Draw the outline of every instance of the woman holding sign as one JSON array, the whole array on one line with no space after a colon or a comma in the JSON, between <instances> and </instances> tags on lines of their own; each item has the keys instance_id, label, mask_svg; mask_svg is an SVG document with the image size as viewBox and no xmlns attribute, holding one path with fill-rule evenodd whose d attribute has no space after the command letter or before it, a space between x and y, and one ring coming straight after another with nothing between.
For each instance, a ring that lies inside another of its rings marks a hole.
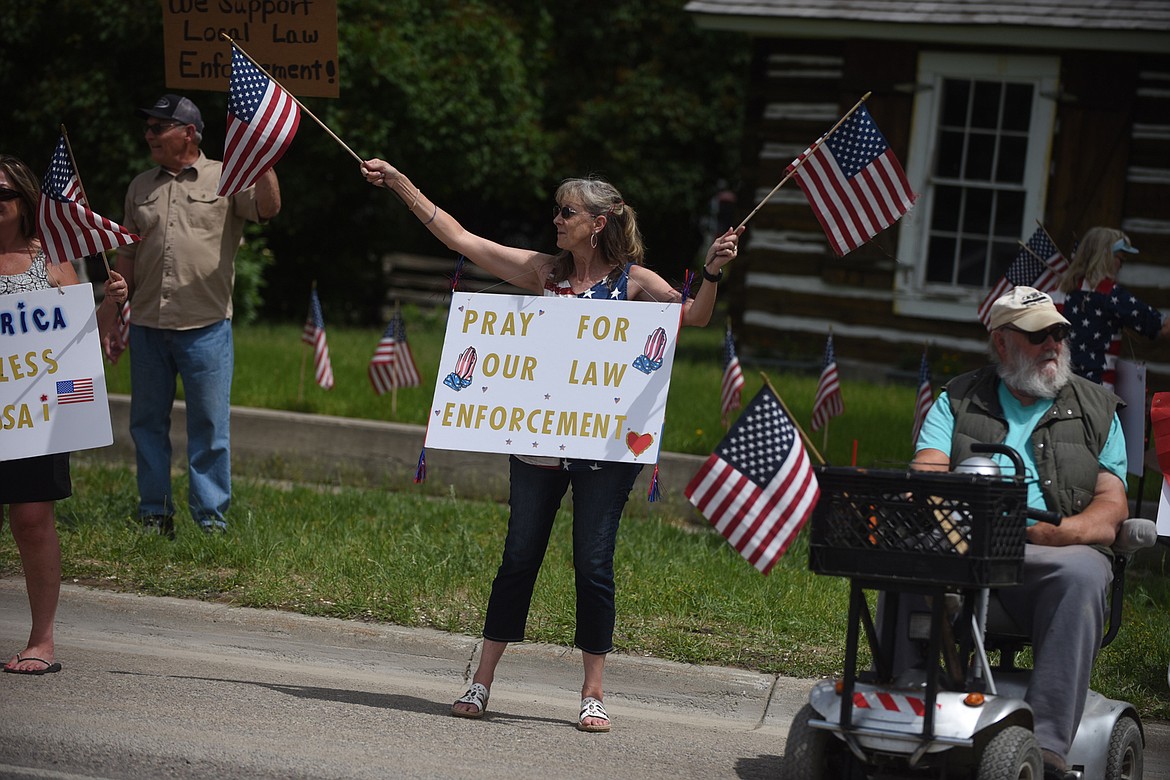
<instances>
[{"instance_id":1,"label":"woman holding sign","mask_svg":"<svg viewBox=\"0 0 1170 780\"><path fill-rule=\"evenodd\" d=\"M11 673L39 675L60 671L61 666L55 659L53 632L60 589L60 547L55 525L54 502L71 496L68 452L0 462L0 505L7 505L8 521L22 561L32 618L32 626L26 647L6 662L2 670ZM36 231L37 207L40 190L37 178L23 161L9 155L0 154L0 295L20 293L79 283L76 272L69 263L51 264L41 248ZM112 277L106 294L114 300L125 300L125 283Z\"/></svg>"},{"instance_id":2,"label":"woman holding sign","mask_svg":"<svg viewBox=\"0 0 1170 780\"><path fill-rule=\"evenodd\" d=\"M561 500L571 485L573 490L573 552L577 601L575 644L582 652L585 673L576 728L591 732L609 732L611 722L602 702L605 657L611 650L615 616L613 559L619 520L641 466L637 463L584 461L511 456L510 461L510 515L502 560L493 583L485 621L481 658L469 690L451 707L454 715L473 719L484 716L497 665L509 643L523 640L532 593ZM553 217L558 253L550 254L500 244L467 231L455 218L438 208L407 177L385 161L375 159L363 163L360 170L369 183L392 190L443 244L504 281L539 295L570 296L611 300L636 300L682 304L682 325L705 326L710 320L723 267L736 256L741 229L730 229L715 240L707 252L701 287L687 300L660 276L643 265L644 247L634 211L610 183L594 178L565 180L556 191Z\"/></svg>"}]
</instances>

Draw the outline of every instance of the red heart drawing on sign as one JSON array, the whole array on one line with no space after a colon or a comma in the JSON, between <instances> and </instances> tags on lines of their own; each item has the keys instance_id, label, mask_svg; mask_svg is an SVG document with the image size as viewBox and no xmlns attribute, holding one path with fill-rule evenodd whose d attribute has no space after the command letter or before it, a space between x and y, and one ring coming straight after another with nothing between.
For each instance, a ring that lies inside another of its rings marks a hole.
<instances>
[{"instance_id":1,"label":"red heart drawing on sign","mask_svg":"<svg viewBox=\"0 0 1170 780\"><path fill-rule=\"evenodd\" d=\"M653 435L646 433L640 434L634 431L628 431L626 438L626 442L629 449L637 456L645 452L653 443L654 439Z\"/></svg>"}]
</instances>

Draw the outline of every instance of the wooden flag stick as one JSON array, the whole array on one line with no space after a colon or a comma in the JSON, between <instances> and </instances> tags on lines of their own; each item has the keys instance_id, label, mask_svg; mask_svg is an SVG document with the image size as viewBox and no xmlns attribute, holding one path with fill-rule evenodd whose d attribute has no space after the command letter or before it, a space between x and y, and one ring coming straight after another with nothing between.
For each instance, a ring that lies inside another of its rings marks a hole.
<instances>
[{"instance_id":1,"label":"wooden flag stick","mask_svg":"<svg viewBox=\"0 0 1170 780\"><path fill-rule=\"evenodd\" d=\"M290 91L286 89L277 81L253 58L229 36L221 31L221 37L229 42L232 46L240 51L259 70L268 78L279 85L300 108L306 114L312 119L331 137L336 141L356 160L360 163L365 162L327 126L317 117Z\"/></svg>"},{"instance_id":2,"label":"wooden flag stick","mask_svg":"<svg viewBox=\"0 0 1170 780\"><path fill-rule=\"evenodd\" d=\"M813 152L833 134L868 98L873 93L867 92L861 98L828 132L823 135L809 148L808 153L798 159L793 165L792 170L787 172L783 179L775 186L745 218L738 227L740 229L744 228L748 222L785 183L787 183Z\"/></svg>"},{"instance_id":3,"label":"wooden flag stick","mask_svg":"<svg viewBox=\"0 0 1170 780\"><path fill-rule=\"evenodd\" d=\"M1060 251L1057 244L1042 222L1038 219L1035 221L1042 231L1043 230L1046 236L1055 248L1056 246L1058 251ZM1074 237L1075 240L1075 234Z\"/></svg>"},{"instance_id":4,"label":"wooden flag stick","mask_svg":"<svg viewBox=\"0 0 1170 780\"><path fill-rule=\"evenodd\" d=\"M761 376L765 384L771 391L800 435L806 446L815 457L820 465L824 465L825 461L794 416L790 412L766 374L761 371Z\"/></svg>"},{"instance_id":5,"label":"wooden flag stick","mask_svg":"<svg viewBox=\"0 0 1170 780\"><path fill-rule=\"evenodd\" d=\"M88 208L88 201L71 146L65 125L62 122L60 129L62 136L78 186L81 196L83 204ZM107 275L111 276L111 268L104 252L100 252ZM119 319L121 320L120 308L119 310Z\"/></svg>"}]
</instances>

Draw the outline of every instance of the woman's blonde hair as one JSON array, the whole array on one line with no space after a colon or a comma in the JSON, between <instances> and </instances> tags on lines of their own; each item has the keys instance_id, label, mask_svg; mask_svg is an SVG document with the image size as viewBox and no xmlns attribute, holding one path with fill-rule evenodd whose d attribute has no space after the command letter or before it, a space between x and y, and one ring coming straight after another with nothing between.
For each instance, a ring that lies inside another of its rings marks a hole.
<instances>
[{"instance_id":1,"label":"woman's blonde hair","mask_svg":"<svg viewBox=\"0 0 1170 780\"><path fill-rule=\"evenodd\" d=\"M1061 280L1060 291L1069 292L1079 288L1082 281L1094 289L1102 280L1113 276L1115 269L1115 252L1113 248L1118 240L1123 240L1127 246L1130 239L1120 230L1103 227L1092 227L1084 236L1075 250L1071 261Z\"/></svg>"},{"instance_id":2,"label":"woman's blonde hair","mask_svg":"<svg viewBox=\"0 0 1170 780\"><path fill-rule=\"evenodd\" d=\"M568 200L579 201L594 218L605 215L607 219L604 227L597 235L597 247L606 263L611 267L610 280L614 279L627 264L641 265L644 260L644 246L642 236L638 228L635 210L625 203L619 191L610 183L598 177L565 179L555 193L556 204L563 204ZM558 282L568 278L573 269L572 254L564 250L553 260L552 281Z\"/></svg>"}]
</instances>

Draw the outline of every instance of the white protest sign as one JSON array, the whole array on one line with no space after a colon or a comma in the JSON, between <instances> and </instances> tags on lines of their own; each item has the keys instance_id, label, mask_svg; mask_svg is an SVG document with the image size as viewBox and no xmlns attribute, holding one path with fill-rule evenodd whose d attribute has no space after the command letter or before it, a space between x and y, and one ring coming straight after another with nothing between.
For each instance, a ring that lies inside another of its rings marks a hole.
<instances>
[{"instance_id":1,"label":"white protest sign","mask_svg":"<svg viewBox=\"0 0 1170 780\"><path fill-rule=\"evenodd\" d=\"M1128 473L1140 476L1144 473L1144 455L1146 440L1146 364L1120 359L1116 363L1116 374L1115 393L1126 402L1126 406L1118 411L1119 418L1125 438L1128 464Z\"/></svg>"},{"instance_id":2,"label":"white protest sign","mask_svg":"<svg viewBox=\"0 0 1170 780\"><path fill-rule=\"evenodd\" d=\"M426 447L547 457L650 463L657 461L682 305L676 304L485 294L456 293L452 300L426 438Z\"/></svg>"},{"instance_id":3,"label":"white protest sign","mask_svg":"<svg viewBox=\"0 0 1170 780\"><path fill-rule=\"evenodd\" d=\"M0 296L0 461L106 446L113 441L92 288L88 283L61 288Z\"/></svg>"}]
</instances>

